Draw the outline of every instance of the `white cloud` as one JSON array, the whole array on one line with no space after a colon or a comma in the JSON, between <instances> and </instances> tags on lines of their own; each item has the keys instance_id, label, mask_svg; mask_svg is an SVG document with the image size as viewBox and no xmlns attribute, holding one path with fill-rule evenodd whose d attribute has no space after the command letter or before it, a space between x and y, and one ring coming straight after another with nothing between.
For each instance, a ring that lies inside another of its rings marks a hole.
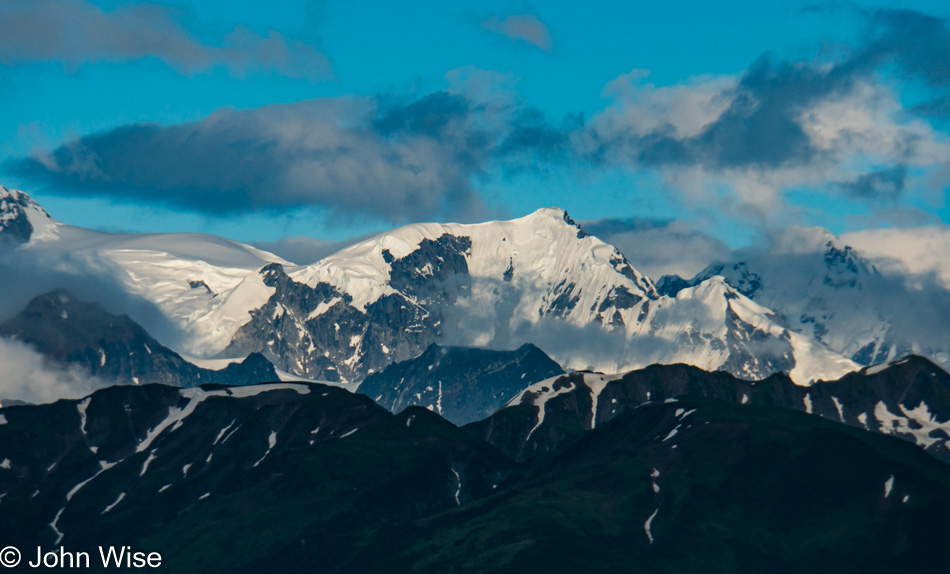
<instances>
[{"instance_id":1,"label":"white cloud","mask_svg":"<svg viewBox=\"0 0 950 574\"><path fill-rule=\"evenodd\" d=\"M33 403L46 403L65 398L78 398L89 394L97 389L105 387L109 384L92 376L75 366L64 368L50 364L32 348L20 342L6 339L0 339L0 403L4 400L17 400Z\"/></svg>"},{"instance_id":2,"label":"white cloud","mask_svg":"<svg viewBox=\"0 0 950 574\"><path fill-rule=\"evenodd\" d=\"M805 111L800 120L814 147L828 152L832 159L839 159L849 164L880 163L899 163L923 167L945 163L950 147L946 137L923 120L907 114L893 91L883 85L860 81L851 92L842 97L821 102Z\"/></svg>"},{"instance_id":3,"label":"white cloud","mask_svg":"<svg viewBox=\"0 0 950 574\"><path fill-rule=\"evenodd\" d=\"M950 228L944 224L911 228L870 229L844 234L840 238L856 249L863 255L873 260L876 266L883 270L907 275L918 276L918 279L933 277L946 288L950 288ZM915 283L914 277L909 277L911 284Z\"/></svg>"},{"instance_id":4,"label":"white cloud","mask_svg":"<svg viewBox=\"0 0 950 574\"><path fill-rule=\"evenodd\" d=\"M670 129L679 139L698 135L701 129L717 119L726 109L730 103L730 98L723 94L736 86L737 77L729 76L701 76L692 78L681 84L658 87L643 80L649 76L649 70L635 69L609 82L603 90L603 95L612 99L614 103L595 119L592 125L595 133L607 135L618 129L625 129L637 134L643 134Z\"/></svg>"}]
</instances>

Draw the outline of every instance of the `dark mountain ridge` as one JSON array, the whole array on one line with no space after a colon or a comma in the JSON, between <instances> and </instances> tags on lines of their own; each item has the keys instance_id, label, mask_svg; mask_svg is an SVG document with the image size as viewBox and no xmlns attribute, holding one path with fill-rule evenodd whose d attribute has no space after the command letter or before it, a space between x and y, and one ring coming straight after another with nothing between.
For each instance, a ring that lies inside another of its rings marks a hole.
<instances>
[{"instance_id":1,"label":"dark mountain ridge","mask_svg":"<svg viewBox=\"0 0 950 574\"><path fill-rule=\"evenodd\" d=\"M492 416L466 426L469 431L493 444L517 460L524 460L540 452L556 449L566 441L641 405L686 397L707 398L740 405L750 404L797 410L874 432L893 435L916 444L941 460L950 462L950 375L925 357L911 356L889 364L866 368L833 381L804 386L795 385L785 374L776 374L760 381L745 381L724 372L710 373L689 365L655 365L619 376L607 376L591 373L571 373L529 388Z\"/></svg>"},{"instance_id":2,"label":"dark mountain ridge","mask_svg":"<svg viewBox=\"0 0 950 574\"><path fill-rule=\"evenodd\" d=\"M526 344L513 351L503 351L465 347L446 347L433 344L423 353L414 359L389 365L382 372L372 374L363 381L358 390L393 412L398 412L411 405L427 407L458 426L485 418L493 413L524 388L534 383L565 372L560 366L534 345Z\"/></svg>"},{"instance_id":3,"label":"dark mountain ridge","mask_svg":"<svg viewBox=\"0 0 950 574\"><path fill-rule=\"evenodd\" d=\"M234 363L219 371L197 367L157 341L143 328L126 315L113 315L100 304L78 300L66 289L58 289L32 299L23 311L0 325L0 337L7 337L30 345L47 359L59 364L80 366L91 375L104 381L125 384L158 383L186 387L208 384L247 384L279 380L274 366L259 354L250 354L242 363Z\"/></svg>"},{"instance_id":4,"label":"dark mountain ridge","mask_svg":"<svg viewBox=\"0 0 950 574\"><path fill-rule=\"evenodd\" d=\"M950 467L903 441L784 408L689 398L639 405L520 464L426 409L412 406L395 416L363 396L320 384L272 384L229 388L214 386L186 389L157 385L111 387L80 401L4 408L0 417L0 536L8 545L79 550L110 543L163 553L163 566L175 572L578 572L935 571L950 559L945 518L950 510Z\"/></svg>"}]
</instances>

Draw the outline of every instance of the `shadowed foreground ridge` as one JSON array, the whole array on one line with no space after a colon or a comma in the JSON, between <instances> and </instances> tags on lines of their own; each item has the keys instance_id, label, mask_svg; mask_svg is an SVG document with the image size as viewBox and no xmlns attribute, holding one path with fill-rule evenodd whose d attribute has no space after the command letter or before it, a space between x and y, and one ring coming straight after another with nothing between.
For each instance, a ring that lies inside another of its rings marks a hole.
<instances>
[{"instance_id":1,"label":"shadowed foreground ridge","mask_svg":"<svg viewBox=\"0 0 950 574\"><path fill-rule=\"evenodd\" d=\"M391 364L381 372L369 376L363 381L358 390L396 413L411 405L428 407L455 424L461 425L482 419L492 414L526 386L563 373L563 369L540 349L530 344L525 344L513 351L503 351L466 347L446 347L432 344L421 356L407 361Z\"/></svg>"},{"instance_id":2,"label":"shadowed foreground ridge","mask_svg":"<svg viewBox=\"0 0 950 574\"><path fill-rule=\"evenodd\" d=\"M158 385L107 388L84 400L5 408L0 426L0 535L22 548L64 546L72 551L104 544L129 544L138 549L162 552L164 565L174 572L411 572L554 572L937 571L950 559L945 518L950 512L950 467L905 441L775 406L687 397L630 408L521 463L425 409L413 406L395 416L361 395L318 384L274 384L245 387L182 389Z\"/></svg>"},{"instance_id":3,"label":"shadowed foreground ridge","mask_svg":"<svg viewBox=\"0 0 950 574\"><path fill-rule=\"evenodd\" d=\"M892 435L916 444L938 458L950 464L950 375L925 357L909 356L893 362L863 369L835 381L819 382L807 387L796 385L784 374L776 374L760 381L747 381L723 372L707 372L689 365L655 365L621 375L607 376L594 373L572 373L530 386L492 416L465 426L466 430L491 443L517 460L524 460L538 453L552 450L585 432L647 402L658 402L684 396L709 398L734 404L772 406L801 411L877 433Z\"/></svg>"}]
</instances>

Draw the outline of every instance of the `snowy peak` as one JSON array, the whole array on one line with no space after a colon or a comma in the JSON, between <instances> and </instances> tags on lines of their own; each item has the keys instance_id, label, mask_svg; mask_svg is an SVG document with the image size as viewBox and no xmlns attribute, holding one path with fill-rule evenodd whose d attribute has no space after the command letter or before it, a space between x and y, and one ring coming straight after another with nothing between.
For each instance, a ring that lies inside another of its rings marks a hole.
<instances>
[{"instance_id":1,"label":"snowy peak","mask_svg":"<svg viewBox=\"0 0 950 574\"><path fill-rule=\"evenodd\" d=\"M562 209L543 209L522 218L468 225L427 223L404 226L349 247L313 265L295 268L267 268L262 283L273 290L264 306L249 309L251 320L241 327L224 354L232 357L260 351L284 370L315 380L355 382L396 362L418 357L431 343L511 349L536 338L532 331L543 330L542 323L626 334L649 316L651 304L659 299L652 281L635 269L617 249L584 232Z\"/></svg>"},{"instance_id":2,"label":"snowy peak","mask_svg":"<svg viewBox=\"0 0 950 574\"><path fill-rule=\"evenodd\" d=\"M816 227L792 227L787 229L778 238L775 250L777 254L820 255L824 266L823 284L837 288L857 286L863 277L877 274L876 268L851 247L827 230Z\"/></svg>"},{"instance_id":3,"label":"snowy peak","mask_svg":"<svg viewBox=\"0 0 950 574\"><path fill-rule=\"evenodd\" d=\"M648 320L646 334L677 342L675 350L648 359L628 362L629 368L644 367L651 363L685 363L709 370L723 370L746 379L761 379L775 372L787 372L797 384L808 385L819 379L837 378L856 369L857 365L822 345L790 330L783 319L772 311L734 289L721 276L713 276L693 286L680 289L674 297L660 299L658 312Z\"/></svg>"},{"instance_id":4,"label":"snowy peak","mask_svg":"<svg viewBox=\"0 0 950 574\"><path fill-rule=\"evenodd\" d=\"M50 216L44 209L25 193L21 191L0 186L0 243L16 246L28 243L32 240L45 240L57 238L55 230L61 224Z\"/></svg>"},{"instance_id":5,"label":"snowy peak","mask_svg":"<svg viewBox=\"0 0 950 574\"><path fill-rule=\"evenodd\" d=\"M864 276L877 274L877 269L869 262L858 255L854 249L837 241L827 241L823 254L826 271L823 281L827 285L838 288L845 287L856 287Z\"/></svg>"},{"instance_id":6,"label":"snowy peak","mask_svg":"<svg viewBox=\"0 0 950 574\"><path fill-rule=\"evenodd\" d=\"M403 259L445 236L457 237L463 242L468 274L473 278L501 283L512 283L535 287L552 283L551 302L563 295L565 301L588 302L588 307L601 301L581 301L580 292L586 283L611 283L608 292L614 287L623 287L641 297L655 300L658 296L651 280L635 269L617 249L588 234L562 209L545 208L518 219L477 224L443 224L431 223L406 225L344 249L315 264L290 273L294 279L313 286L324 281L350 294L355 307L362 309L392 291L393 261ZM424 266L416 271L424 275L427 271ZM602 300L608 293L594 294Z\"/></svg>"},{"instance_id":7,"label":"snowy peak","mask_svg":"<svg viewBox=\"0 0 950 574\"><path fill-rule=\"evenodd\" d=\"M257 271L271 263L293 265L274 254L225 238L201 233L107 233L64 224L53 218L24 192L0 187L0 244L26 247L30 253L16 259L5 269L12 284L21 266L29 273L39 270L52 270L77 277L58 284L37 286L33 297L55 287L76 288L75 281L82 282L91 277L133 297L140 298L159 308L163 317L147 311L132 317L150 331L162 334L166 344L175 346L175 350L197 358L213 357L226 347L238 329L250 320L249 311L261 307L272 293L261 281Z\"/></svg>"}]
</instances>

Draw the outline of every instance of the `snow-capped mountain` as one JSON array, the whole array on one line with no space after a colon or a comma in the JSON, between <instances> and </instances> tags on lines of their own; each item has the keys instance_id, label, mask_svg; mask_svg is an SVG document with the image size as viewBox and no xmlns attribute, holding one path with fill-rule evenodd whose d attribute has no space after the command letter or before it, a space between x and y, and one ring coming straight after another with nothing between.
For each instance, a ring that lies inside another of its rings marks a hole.
<instances>
[{"instance_id":1,"label":"snow-capped mountain","mask_svg":"<svg viewBox=\"0 0 950 574\"><path fill-rule=\"evenodd\" d=\"M819 228L790 228L777 238L771 249L739 261L712 264L688 282L676 277L665 277L660 283L661 291L670 294L685 286L700 284L715 276L721 276L736 290L777 313L792 330L814 340L862 365L882 363L913 353L925 355L944 366L950 365L950 350L945 337L945 320L941 311L950 309L950 292L938 287L924 291L913 287L904 275L880 272L876 265L826 230Z\"/></svg>"},{"instance_id":2,"label":"snow-capped mountain","mask_svg":"<svg viewBox=\"0 0 950 574\"><path fill-rule=\"evenodd\" d=\"M35 240L40 241L50 238L56 237L55 230L60 224L55 220L29 196L21 191L8 189L0 185L0 243L11 245L19 245Z\"/></svg>"},{"instance_id":3,"label":"snow-capped mountain","mask_svg":"<svg viewBox=\"0 0 950 574\"><path fill-rule=\"evenodd\" d=\"M753 380L783 369L803 384L818 378L832 378L854 369L856 365L801 335L789 331L773 313L745 297L716 276L669 297L659 295L652 281L636 270L619 250L584 232L562 209L543 209L520 219L479 224L422 224L405 226L345 249L313 265L294 269L271 264L261 272L263 283L275 293L238 332L225 354L235 356L261 351L281 369L314 379L357 381L391 363L418 356L432 343L510 348L532 341L568 368L617 371L655 363L683 362L714 370L723 369Z\"/></svg>"},{"instance_id":4,"label":"snow-capped mountain","mask_svg":"<svg viewBox=\"0 0 950 574\"><path fill-rule=\"evenodd\" d=\"M533 342L565 367L617 372L656 363L686 362L710 370L722 369L753 380L783 369L799 382L837 377L857 366L804 335L788 330L782 319L715 276L666 297L615 248L586 233L561 209L543 209L520 219L474 224L419 224L404 226L347 248L315 264L299 267L265 252L229 240L198 234L137 235L100 233L61 224L47 217L45 231L13 250L31 266L53 268L77 281L80 276L104 278L126 295L148 302L173 329L149 325L149 316L134 317L172 349L197 358L242 358L259 351L283 371L313 380L354 383L392 363L417 357L433 343L510 349ZM6 192L21 205L33 202L20 192ZM29 218L46 216L36 205Z\"/></svg>"}]
</instances>

